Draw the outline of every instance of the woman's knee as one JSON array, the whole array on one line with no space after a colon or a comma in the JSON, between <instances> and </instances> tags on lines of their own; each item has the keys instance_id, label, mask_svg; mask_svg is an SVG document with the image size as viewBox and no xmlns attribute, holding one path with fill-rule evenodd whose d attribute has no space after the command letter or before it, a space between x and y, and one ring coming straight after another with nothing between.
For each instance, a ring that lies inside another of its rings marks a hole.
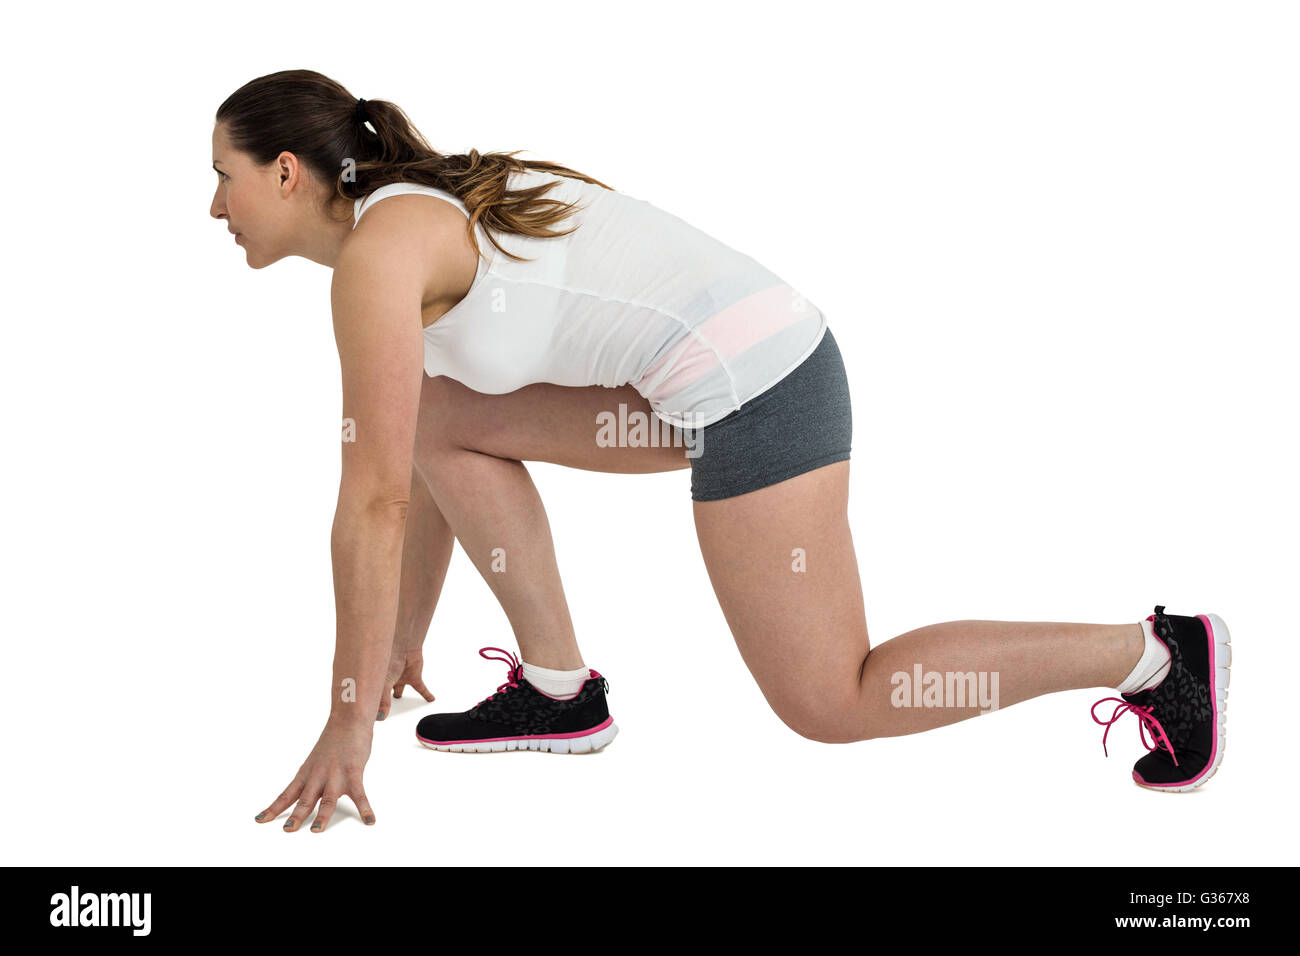
<instances>
[{"instance_id":1,"label":"woman's knee","mask_svg":"<svg viewBox=\"0 0 1300 956\"><path fill-rule=\"evenodd\" d=\"M455 406L464 385L446 376L426 376L422 379L419 412L419 418L421 430L426 426L435 427L443 426L454 417Z\"/></svg>"},{"instance_id":2,"label":"woman's knee","mask_svg":"<svg viewBox=\"0 0 1300 956\"><path fill-rule=\"evenodd\" d=\"M871 735L865 726L847 726L842 723L834 721L827 721L804 726L803 729L790 725L799 735L815 742L833 744L857 742L871 739Z\"/></svg>"},{"instance_id":3,"label":"woman's knee","mask_svg":"<svg viewBox=\"0 0 1300 956\"><path fill-rule=\"evenodd\" d=\"M779 708L774 708L779 718L796 733L809 740L824 743L846 743L872 739L871 723L858 696L847 694L819 694Z\"/></svg>"},{"instance_id":4,"label":"woman's knee","mask_svg":"<svg viewBox=\"0 0 1300 956\"><path fill-rule=\"evenodd\" d=\"M414 449L417 463L428 462L448 451L461 447L462 441L459 432L465 417L459 406L464 387L461 383L445 376L425 377L422 386L416 437Z\"/></svg>"}]
</instances>

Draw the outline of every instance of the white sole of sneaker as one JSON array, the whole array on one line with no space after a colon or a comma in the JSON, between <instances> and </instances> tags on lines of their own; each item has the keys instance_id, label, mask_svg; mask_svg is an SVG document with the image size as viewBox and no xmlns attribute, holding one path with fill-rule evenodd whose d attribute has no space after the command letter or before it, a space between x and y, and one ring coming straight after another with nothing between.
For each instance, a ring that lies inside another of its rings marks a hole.
<instances>
[{"instance_id":1,"label":"white sole of sneaker","mask_svg":"<svg viewBox=\"0 0 1300 956\"><path fill-rule=\"evenodd\" d=\"M610 743L618 733L618 727L611 721L608 725L592 734L578 737L532 738L513 738L484 741L471 741L455 743L435 743L416 736L425 747L445 752L468 753L486 753L529 750L556 753L584 754L597 752Z\"/></svg>"},{"instance_id":2,"label":"white sole of sneaker","mask_svg":"<svg viewBox=\"0 0 1300 956\"><path fill-rule=\"evenodd\" d=\"M1216 614L1202 615L1209 623L1212 635L1213 670L1214 678L1214 703L1216 727L1214 756L1205 769L1192 781L1182 784L1161 786L1134 781L1138 786L1158 792L1186 792L1200 787L1212 777L1221 763L1226 745L1226 712L1231 660L1231 650L1230 633L1224 621Z\"/></svg>"}]
</instances>

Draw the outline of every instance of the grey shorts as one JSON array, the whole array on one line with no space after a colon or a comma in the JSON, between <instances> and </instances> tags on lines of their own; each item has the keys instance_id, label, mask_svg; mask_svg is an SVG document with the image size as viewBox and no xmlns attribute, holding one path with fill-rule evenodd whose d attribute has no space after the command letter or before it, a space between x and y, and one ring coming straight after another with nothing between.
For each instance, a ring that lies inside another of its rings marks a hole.
<instances>
[{"instance_id":1,"label":"grey shorts","mask_svg":"<svg viewBox=\"0 0 1300 956\"><path fill-rule=\"evenodd\" d=\"M692 500L711 501L741 495L850 457L852 422L849 387L840 351L828 326L818 347L781 381L717 421L694 431L692 440L698 443L700 453L690 458Z\"/></svg>"}]
</instances>

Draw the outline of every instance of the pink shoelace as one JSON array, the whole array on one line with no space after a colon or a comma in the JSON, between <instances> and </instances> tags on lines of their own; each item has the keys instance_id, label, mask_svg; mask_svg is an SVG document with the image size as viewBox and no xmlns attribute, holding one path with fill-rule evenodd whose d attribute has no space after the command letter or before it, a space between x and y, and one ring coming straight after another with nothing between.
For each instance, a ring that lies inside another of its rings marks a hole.
<instances>
[{"instance_id":1,"label":"pink shoelace","mask_svg":"<svg viewBox=\"0 0 1300 956\"><path fill-rule=\"evenodd\" d=\"M479 655L489 660L499 660L510 666L507 681L498 687L495 693L478 703L481 704L494 697L496 693L503 693L509 688L520 686L518 682L523 679L522 665L518 657L511 652L504 649L494 647L480 648ZM485 651L498 651L508 656L502 657L488 655Z\"/></svg>"},{"instance_id":2,"label":"pink shoelace","mask_svg":"<svg viewBox=\"0 0 1300 956\"><path fill-rule=\"evenodd\" d=\"M1106 742L1110 727L1128 711L1139 717L1139 728L1141 741L1149 752L1159 749L1168 750L1176 767L1178 763L1172 745L1159 722L1152 714L1153 706L1137 706L1119 698L1109 697L1098 701L1092 706L1092 716L1095 722L1106 727L1103 737L1103 750L1107 757ZM1098 719L1094 708L1109 701L1115 701L1117 705L1110 719L1105 721ZM1148 732L1152 739L1149 745L1147 741Z\"/></svg>"}]
</instances>

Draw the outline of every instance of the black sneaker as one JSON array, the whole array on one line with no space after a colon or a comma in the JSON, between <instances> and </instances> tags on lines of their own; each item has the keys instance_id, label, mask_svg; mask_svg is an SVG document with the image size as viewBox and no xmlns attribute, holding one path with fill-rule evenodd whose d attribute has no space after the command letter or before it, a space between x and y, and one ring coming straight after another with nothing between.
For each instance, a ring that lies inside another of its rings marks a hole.
<instances>
[{"instance_id":1,"label":"black sneaker","mask_svg":"<svg viewBox=\"0 0 1300 956\"><path fill-rule=\"evenodd\" d=\"M519 750L537 750L555 753L590 753L601 749L614 739L618 731L607 708L606 695L609 683L594 669L577 695L566 699L555 698L537 689L522 676L522 664L514 654L499 648L482 648L479 653L486 659L502 661L510 666L507 682L499 686L496 692L466 712L427 715L418 722L416 734L421 743L433 749L454 752L497 752ZM507 654L506 658L487 655L489 649Z\"/></svg>"},{"instance_id":2,"label":"black sneaker","mask_svg":"<svg viewBox=\"0 0 1300 956\"><path fill-rule=\"evenodd\" d=\"M1204 784L1216 771L1222 759L1226 741L1226 705L1231 657L1230 633L1222 619L1213 613L1190 617L1164 614L1164 606L1155 606L1155 613L1146 619L1153 622L1154 633L1170 650L1171 664L1168 675L1155 687L1119 698L1106 698L1093 705L1093 719L1107 727L1102 746L1112 724L1128 711L1139 717L1140 736L1149 753L1135 763L1132 775L1136 784L1151 789L1172 792L1189 791ZM1109 721L1098 721L1094 707L1107 701L1117 701L1117 707Z\"/></svg>"}]
</instances>

